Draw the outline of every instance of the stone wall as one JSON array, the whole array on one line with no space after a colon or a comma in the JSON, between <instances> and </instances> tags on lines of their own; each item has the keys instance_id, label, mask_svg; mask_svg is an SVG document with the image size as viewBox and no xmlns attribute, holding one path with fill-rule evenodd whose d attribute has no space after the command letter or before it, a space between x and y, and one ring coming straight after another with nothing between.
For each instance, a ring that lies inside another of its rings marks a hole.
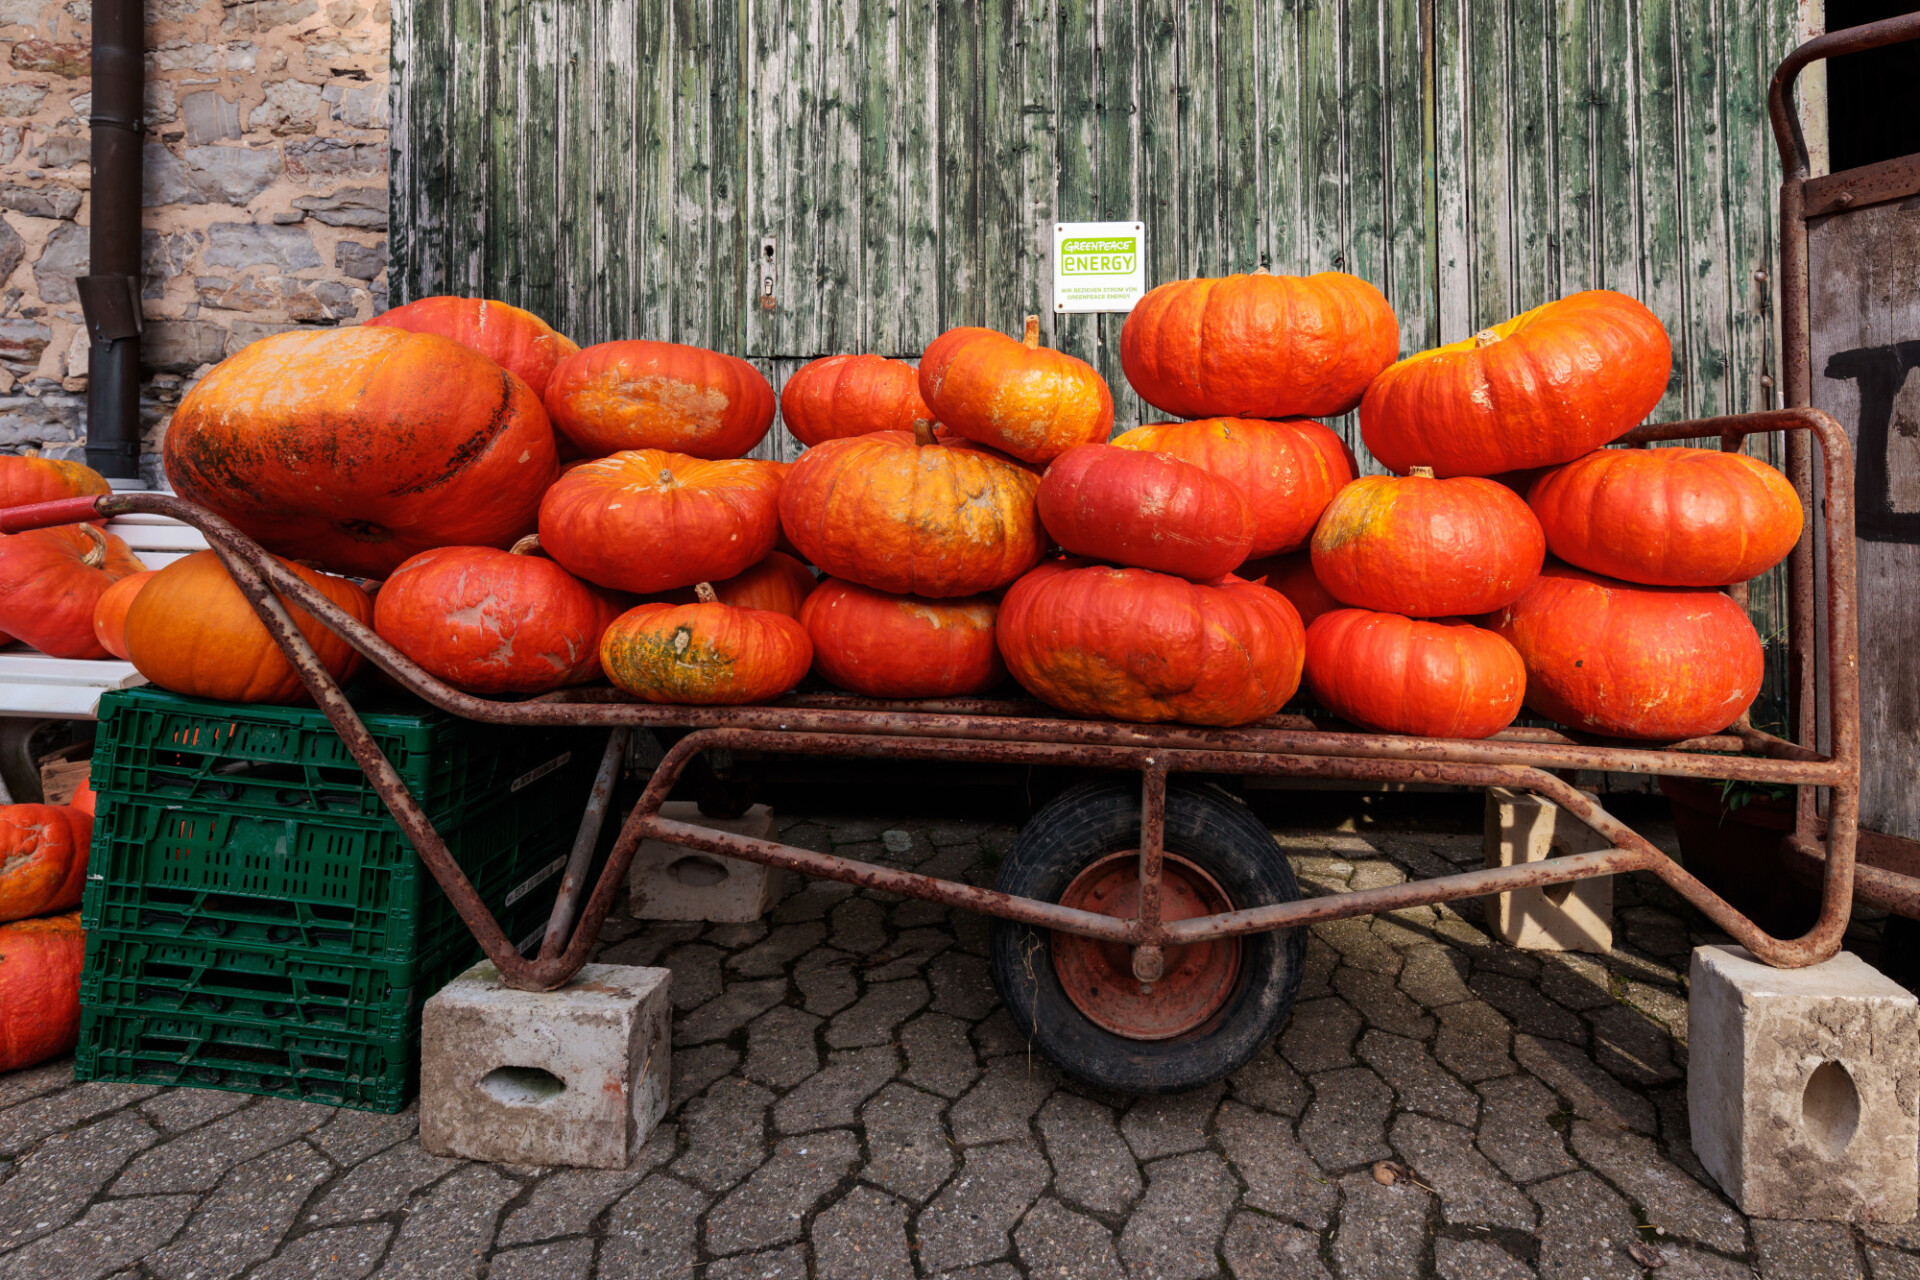
<instances>
[{"instance_id":1,"label":"stone wall","mask_svg":"<svg viewBox=\"0 0 1920 1280\"><path fill-rule=\"evenodd\" d=\"M283 328L361 321L386 307L389 0L147 0L143 398L149 460L173 406L199 373L243 345ZM73 280L87 270L89 208L90 0L0 0L0 451L38 450L62 458L82 455L88 346Z\"/></svg>"}]
</instances>

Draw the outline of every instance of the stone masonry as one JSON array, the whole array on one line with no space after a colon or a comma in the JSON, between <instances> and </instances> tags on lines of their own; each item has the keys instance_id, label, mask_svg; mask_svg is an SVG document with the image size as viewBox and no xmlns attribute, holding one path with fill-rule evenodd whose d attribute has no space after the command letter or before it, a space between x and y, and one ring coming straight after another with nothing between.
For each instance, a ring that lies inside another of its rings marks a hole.
<instances>
[{"instance_id":1,"label":"stone masonry","mask_svg":"<svg viewBox=\"0 0 1920 1280\"><path fill-rule=\"evenodd\" d=\"M147 0L143 392L148 468L172 407L205 369L253 340L295 326L353 323L386 309L388 122L390 0ZM0 451L79 457L82 452L88 348L73 279L87 272L89 211L90 0L0 0Z\"/></svg>"}]
</instances>

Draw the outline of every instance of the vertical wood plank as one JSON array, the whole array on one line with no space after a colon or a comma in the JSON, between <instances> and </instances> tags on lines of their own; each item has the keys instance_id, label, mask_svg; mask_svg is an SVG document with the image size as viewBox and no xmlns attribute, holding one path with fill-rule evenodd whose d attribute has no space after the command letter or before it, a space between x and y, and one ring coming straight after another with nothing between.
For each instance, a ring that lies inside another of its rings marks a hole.
<instances>
[{"instance_id":1,"label":"vertical wood plank","mask_svg":"<svg viewBox=\"0 0 1920 1280\"><path fill-rule=\"evenodd\" d=\"M481 287L483 295L524 306L520 301L523 271L521 237L527 218L524 200L523 162L525 153L512 128L522 108L525 46L525 0L488 0L490 40L485 50L491 91L483 107L482 143L493 179L488 205Z\"/></svg>"},{"instance_id":2,"label":"vertical wood plank","mask_svg":"<svg viewBox=\"0 0 1920 1280\"><path fill-rule=\"evenodd\" d=\"M1724 208L1727 225L1729 332L1728 412L1750 412L1772 407L1771 389L1761 380L1778 378L1772 354L1770 307L1776 235L1772 199L1777 167L1765 118L1765 94L1776 49L1764 0L1724 0L1724 18L1729 34L1724 91L1720 99L1724 166L1723 185L1714 192Z\"/></svg>"},{"instance_id":3,"label":"vertical wood plank","mask_svg":"<svg viewBox=\"0 0 1920 1280\"><path fill-rule=\"evenodd\" d=\"M453 27L451 33L452 72L449 81L449 157L448 218L457 231L448 240L448 279L453 293L485 295L485 260L489 218L491 155L487 139L488 110L492 85L490 49L491 26L488 0L452 0Z\"/></svg>"},{"instance_id":4,"label":"vertical wood plank","mask_svg":"<svg viewBox=\"0 0 1920 1280\"><path fill-rule=\"evenodd\" d=\"M792 311L782 309L780 295L793 268L795 248L787 218L785 173L788 167L788 145L794 140L799 86L792 67L788 17L783 0L747 0L746 31L743 37L751 57L751 73L745 79L746 109L751 123L744 162L746 169L746 213L743 231L751 254L742 289L749 294L744 316L745 344L742 354L751 357L769 356L784 348L781 340L791 325ZM762 241L773 239L771 266L775 279L774 308L763 308L758 293L763 256Z\"/></svg>"},{"instance_id":5,"label":"vertical wood plank","mask_svg":"<svg viewBox=\"0 0 1920 1280\"><path fill-rule=\"evenodd\" d=\"M1640 204L1640 297L1680 340L1675 345L1676 369L1666 397L1651 416L1657 420L1693 416L1691 391L1698 391L1697 348L1694 343L1694 323L1705 319L1689 304L1692 264L1683 262L1709 246L1685 242L1690 229L1684 225L1681 201L1680 102L1673 0L1638 0L1634 19L1638 29L1638 88L1633 158ZM1694 20L1704 19L1711 0L1688 0ZM1708 59L1715 41L1688 40L1689 44L1708 49ZM1724 296L1716 305L1724 311Z\"/></svg>"},{"instance_id":6,"label":"vertical wood plank","mask_svg":"<svg viewBox=\"0 0 1920 1280\"><path fill-rule=\"evenodd\" d=\"M1598 256L1593 227L1595 212L1593 131L1596 108L1591 0L1557 0L1553 46L1555 166L1554 177L1557 197L1554 295L1559 296L1595 287L1598 282Z\"/></svg>"},{"instance_id":7,"label":"vertical wood plank","mask_svg":"<svg viewBox=\"0 0 1920 1280\"><path fill-rule=\"evenodd\" d=\"M560 327L584 344L598 343L609 337L599 327L593 309L598 227L593 212L600 175L594 143L598 122L596 33L599 15L595 4L562 2L558 8L557 34L559 43L558 136L561 180L557 203L556 300Z\"/></svg>"},{"instance_id":8,"label":"vertical wood plank","mask_svg":"<svg viewBox=\"0 0 1920 1280\"><path fill-rule=\"evenodd\" d=\"M861 50L859 5L845 0L831 0L823 6L819 115L820 145L817 167L799 180L812 182L817 190L815 246L817 280L814 339L810 354L821 355L856 351L864 347L864 266L861 253Z\"/></svg>"},{"instance_id":9,"label":"vertical wood plank","mask_svg":"<svg viewBox=\"0 0 1920 1280\"><path fill-rule=\"evenodd\" d=\"M1349 0L1346 9L1344 73L1347 105L1345 159L1347 195L1345 249L1334 265L1384 289L1387 283L1388 126L1386 85L1384 78L1384 0Z\"/></svg>"},{"instance_id":10,"label":"vertical wood plank","mask_svg":"<svg viewBox=\"0 0 1920 1280\"><path fill-rule=\"evenodd\" d=\"M676 287L668 289L664 272L649 279L649 292L666 304L669 340L704 346L711 323L712 273L715 267L710 242L710 225L713 125L709 110L712 92L712 55L708 0L672 0L671 60L674 90L668 103L671 114L671 181L661 206L670 232L669 260L677 265Z\"/></svg>"},{"instance_id":11,"label":"vertical wood plank","mask_svg":"<svg viewBox=\"0 0 1920 1280\"><path fill-rule=\"evenodd\" d=\"M1482 0L1467 5L1466 83L1470 145L1468 155L1471 324L1475 330L1497 323L1513 315L1511 279L1513 216L1510 187L1512 158L1509 145L1510 104L1507 76L1509 57L1506 4Z\"/></svg>"},{"instance_id":12,"label":"vertical wood plank","mask_svg":"<svg viewBox=\"0 0 1920 1280\"><path fill-rule=\"evenodd\" d=\"M1097 148L1096 168L1097 198L1093 215L1104 220L1145 220L1138 187L1141 157L1138 44L1139 0L1095 0ZM1109 385L1115 400L1116 429L1141 422L1144 407L1127 383L1118 357L1125 315L1096 316L1097 358L1091 359ZM1149 247L1148 288L1158 283L1151 264L1154 227L1146 225Z\"/></svg>"},{"instance_id":13,"label":"vertical wood plank","mask_svg":"<svg viewBox=\"0 0 1920 1280\"><path fill-rule=\"evenodd\" d=\"M1302 44L1303 84L1307 95L1301 153L1305 193L1306 235L1305 269L1315 272L1337 269L1346 249L1344 178L1346 174L1342 9L1333 3L1305 6Z\"/></svg>"},{"instance_id":14,"label":"vertical wood plank","mask_svg":"<svg viewBox=\"0 0 1920 1280\"><path fill-rule=\"evenodd\" d=\"M1181 237L1183 242L1180 267L1183 276L1218 276L1228 271L1221 179L1222 132L1220 114L1223 62L1218 25L1220 0L1187 5L1176 44L1178 59L1178 134Z\"/></svg>"},{"instance_id":15,"label":"vertical wood plank","mask_svg":"<svg viewBox=\"0 0 1920 1280\"><path fill-rule=\"evenodd\" d=\"M422 68L417 60L415 21L416 0L396 0L392 7L389 104L392 151L390 162L388 210L390 262L388 287L391 302L397 305L410 300L416 284L417 258L413 247L419 199L414 189L419 151L413 132L419 127L413 93Z\"/></svg>"},{"instance_id":16,"label":"vertical wood plank","mask_svg":"<svg viewBox=\"0 0 1920 1280\"><path fill-rule=\"evenodd\" d=\"M1551 55L1553 46L1552 9L1534 0L1509 0L1508 10L1511 34L1508 74L1512 172L1511 307L1515 314L1557 298L1554 253L1557 175L1553 150Z\"/></svg>"},{"instance_id":17,"label":"vertical wood plank","mask_svg":"<svg viewBox=\"0 0 1920 1280\"><path fill-rule=\"evenodd\" d=\"M1597 70L1594 94L1595 237L1598 249L1598 285L1642 298L1644 285L1640 271L1643 236L1636 165L1639 42L1634 27L1634 0L1593 0Z\"/></svg>"},{"instance_id":18,"label":"vertical wood plank","mask_svg":"<svg viewBox=\"0 0 1920 1280\"><path fill-rule=\"evenodd\" d=\"M1435 290L1441 343L1461 340L1474 331L1470 210L1468 195L1473 171L1467 160L1475 142L1470 138L1468 39L1464 9L1470 0L1432 0L1433 159L1436 196L1435 223Z\"/></svg>"},{"instance_id":19,"label":"vertical wood plank","mask_svg":"<svg viewBox=\"0 0 1920 1280\"><path fill-rule=\"evenodd\" d=\"M1430 213L1427 197L1426 160L1423 139L1428 117L1423 73L1419 0L1384 0L1383 42L1386 70L1386 279L1382 287L1399 320L1401 353L1406 354L1438 345L1438 327L1429 287L1427 229Z\"/></svg>"},{"instance_id":20,"label":"vertical wood plank","mask_svg":"<svg viewBox=\"0 0 1920 1280\"><path fill-rule=\"evenodd\" d=\"M709 273L708 326L704 344L735 354L744 349L745 278L749 263L743 221L746 122L742 110L743 43L746 39L745 0L709 0L711 83L707 109L711 116L711 168L708 211L711 264Z\"/></svg>"},{"instance_id":21,"label":"vertical wood plank","mask_svg":"<svg viewBox=\"0 0 1920 1280\"><path fill-rule=\"evenodd\" d=\"M1262 263L1267 211L1261 199L1261 118L1259 102L1258 12L1263 0L1220 0L1216 52L1220 90L1219 126L1222 143L1218 199L1222 253L1219 268L1222 273L1249 273Z\"/></svg>"},{"instance_id":22,"label":"vertical wood plank","mask_svg":"<svg viewBox=\"0 0 1920 1280\"><path fill-rule=\"evenodd\" d=\"M893 164L898 181L903 219L899 255L900 283L895 297L877 299L882 306L897 306L897 330L889 330L885 354L915 358L945 328L940 309L940 176L938 164L939 116L938 6L931 0L900 0L901 92Z\"/></svg>"},{"instance_id":23,"label":"vertical wood plank","mask_svg":"<svg viewBox=\"0 0 1920 1280\"><path fill-rule=\"evenodd\" d=\"M1017 139L1021 192L1012 229L1016 249L1017 313L1022 322L1026 314L1039 314L1048 345L1058 345L1050 300L1050 260L1053 224L1058 214L1058 155L1059 23L1055 0L1019 0L1019 109Z\"/></svg>"},{"instance_id":24,"label":"vertical wood plank","mask_svg":"<svg viewBox=\"0 0 1920 1280\"><path fill-rule=\"evenodd\" d=\"M982 53L978 10L971 4L942 5L939 32L940 147L939 176L941 314L943 327L984 324L986 302L975 286L980 274L980 235L982 147L979 82Z\"/></svg>"},{"instance_id":25,"label":"vertical wood plank","mask_svg":"<svg viewBox=\"0 0 1920 1280\"><path fill-rule=\"evenodd\" d=\"M592 61L581 60L580 74L593 78L598 117L595 121L594 154L601 171L592 185L592 199L568 211L570 217L593 224L594 278L586 300L590 313L589 329L600 342L637 336L633 301L654 277L642 255L638 171L644 151L641 130L651 127L650 78L634 77L629 70L638 51L640 15L636 8L616 0L601 0Z\"/></svg>"},{"instance_id":26,"label":"vertical wood plank","mask_svg":"<svg viewBox=\"0 0 1920 1280\"><path fill-rule=\"evenodd\" d=\"M1026 310L1026 291L1021 277L1024 201L1024 88L1021 53L1024 37L1022 0L980 0L979 112L981 123L981 161L978 173L980 272L973 289L980 295L985 327L1004 333L1018 333Z\"/></svg>"},{"instance_id":27,"label":"vertical wood plank","mask_svg":"<svg viewBox=\"0 0 1920 1280\"><path fill-rule=\"evenodd\" d=\"M1060 221L1108 220L1129 216L1131 211L1117 214L1103 210L1098 182L1100 119L1097 105L1099 61L1095 0L1059 0L1055 58L1057 81L1057 112L1053 156L1057 174L1053 217ZM1052 313L1052 346L1098 366L1100 315L1061 313L1051 296L1051 238L1043 224L1038 245L1042 253L1040 302Z\"/></svg>"},{"instance_id":28,"label":"vertical wood plank","mask_svg":"<svg viewBox=\"0 0 1920 1280\"><path fill-rule=\"evenodd\" d=\"M889 0L864 0L861 6L861 147L860 162L861 196L860 227L864 278L861 284L864 324L858 345L860 351L892 350L897 347L904 309L898 295L907 285L902 260L906 212L902 204L903 186L896 164L900 130L921 106L911 95L916 86L904 76L901 30L908 9Z\"/></svg>"},{"instance_id":29,"label":"vertical wood plank","mask_svg":"<svg viewBox=\"0 0 1920 1280\"><path fill-rule=\"evenodd\" d=\"M1306 226L1308 170L1303 147L1306 92L1302 70L1301 32L1304 14L1299 6L1273 3L1258 5L1258 25L1261 103L1261 199L1268 212L1264 245L1265 265L1276 274L1298 274L1308 269Z\"/></svg>"},{"instance_id":30,"label":"vertical wood plank","mask_svg":"<svg viewBox=\"0 0 1920 1280\"><path fill-rule=\"evenodd\" d=\"M1148 258L1147 287L1184 277L1183 265L1186 259L1181 204L1179 113L1180 77L1178 40L1180 21L1186 7L1171 0L1142 0L1140 16L1139 77L1140 146L1138 186L1142 219L1146 227Z\"/></svg>"},{"instance_id":31,"label":"vertical wood plank","mask_svg":"<svg viewBox=\"0 0 1920 1280\"><path fill-rule=\"evenodd\" d=\"M1684 285L1689 375L1685 408L1688 416L1701 417L1733 412L1731 332L1733 300L1726 206L1724 104L1727 64L1739 58L1736 32L1727 24L1724 0L1693 0L1712 29L1725 31L1735 39L1724 42L1681 39L1675 45L1680 96L1679 153L1675 184L1681 200L1682 228L1678 256ZM1679 18L1690 25L1696 18L1691 5Z\"/></svg>"}]
</instances>

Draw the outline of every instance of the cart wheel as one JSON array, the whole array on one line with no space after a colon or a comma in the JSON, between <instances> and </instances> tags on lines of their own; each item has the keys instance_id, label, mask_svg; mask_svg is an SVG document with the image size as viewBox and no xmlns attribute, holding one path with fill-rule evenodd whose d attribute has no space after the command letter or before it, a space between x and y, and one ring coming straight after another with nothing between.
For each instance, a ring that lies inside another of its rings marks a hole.
<instances>
[{"instance_id":1,"label":"cart wheel","mask_svg":"<svg viewBox=\"0 0 1920 1280\"><path fill-rule=\"evenodd\" d=\"M992 977L1016 1025L1057 1065L1085 1081L1131 1093L1175 1093L1231 1075L1270 1042L1290 1015L1304 959L1305 931L1296 928L1168 949L1163 976L1146 992L1132 974L1130 949L996 918L990 945ZM1141 795L1139 783L1115 779L1082 783L1052 800L1026 825L998 873L996 890L1130 919L1135 911ZM1170 920L1298 899L1291 868L1261 823L1221 788L1171 785L1167 787L1162 894L1164 918Z\"/></svg>"}]
</instances>

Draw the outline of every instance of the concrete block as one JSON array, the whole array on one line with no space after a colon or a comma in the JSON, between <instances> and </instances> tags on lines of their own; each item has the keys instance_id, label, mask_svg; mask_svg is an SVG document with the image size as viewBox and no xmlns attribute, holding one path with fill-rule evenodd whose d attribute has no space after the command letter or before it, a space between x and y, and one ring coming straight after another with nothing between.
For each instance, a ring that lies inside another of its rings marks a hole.
<instances>
[{"instance_id":1,"label":"concrete block","mask_svg":"<svg viewBox=\"0 0 1920 1280\"><path fill-rule=\"evenodd\" d=\"M788 886L788 873L781 869L716 856L655 839L642 842L629 869L629 909L637 919L726 923L745 923L760 920L780 899ZM748 837L771 840L775 837L773 814L766 805L756 805L740 818L724 819L703 816L694 802L666 802L661 809L662 818Z\"/></svg>"},{"instance_id":2,"label":"concrete block","mask_svg":"<svg viewBox=\"0 0 1920 1280\"><path fill-rule=\"evenodd\" d=\"M1600 877L1501 894L1494 897L1489 915L1490 931L1508 945L1525 949L1605 953L1611 950L1612 877ZM1486 866L1493 868L1545 860L1551 857L1603 851L1612 847L1611 842L1552 803L1528 793L1501 788L1487 788L1485 840Z\"/></svg>"},{"instance_id":3,"label":"concrete block","mask_svg":"<svg viewBox=\"0 0 1920 1280\"><path fill-rule=\"evenodd\" d=\"M1694 949L1690 980L1688 1100L1693 1147L1703 1165L1744 1213L1754 1217L1887 1222L1911 1221L1920 1189L1920 1001L1851 953L1842 953L1817 966L1774 970L1740 947L1721 945Z\"/></svg>"},{"instance_id":4,"label":"concrete block","mask_svg":"<svg viewBox=\"0 0 1920 1280\"><path fill-rule=\"evenodd\" d=\"M620 1169L627 1167L664 1113L669 1095L670 970L589 963L567 986L552 992L525 992L506 987L492 963L482 961L427 1000L423 1014L420 1114L421 1145L434 1154L503 1163Z\"/></svg>"}]
</instances>

